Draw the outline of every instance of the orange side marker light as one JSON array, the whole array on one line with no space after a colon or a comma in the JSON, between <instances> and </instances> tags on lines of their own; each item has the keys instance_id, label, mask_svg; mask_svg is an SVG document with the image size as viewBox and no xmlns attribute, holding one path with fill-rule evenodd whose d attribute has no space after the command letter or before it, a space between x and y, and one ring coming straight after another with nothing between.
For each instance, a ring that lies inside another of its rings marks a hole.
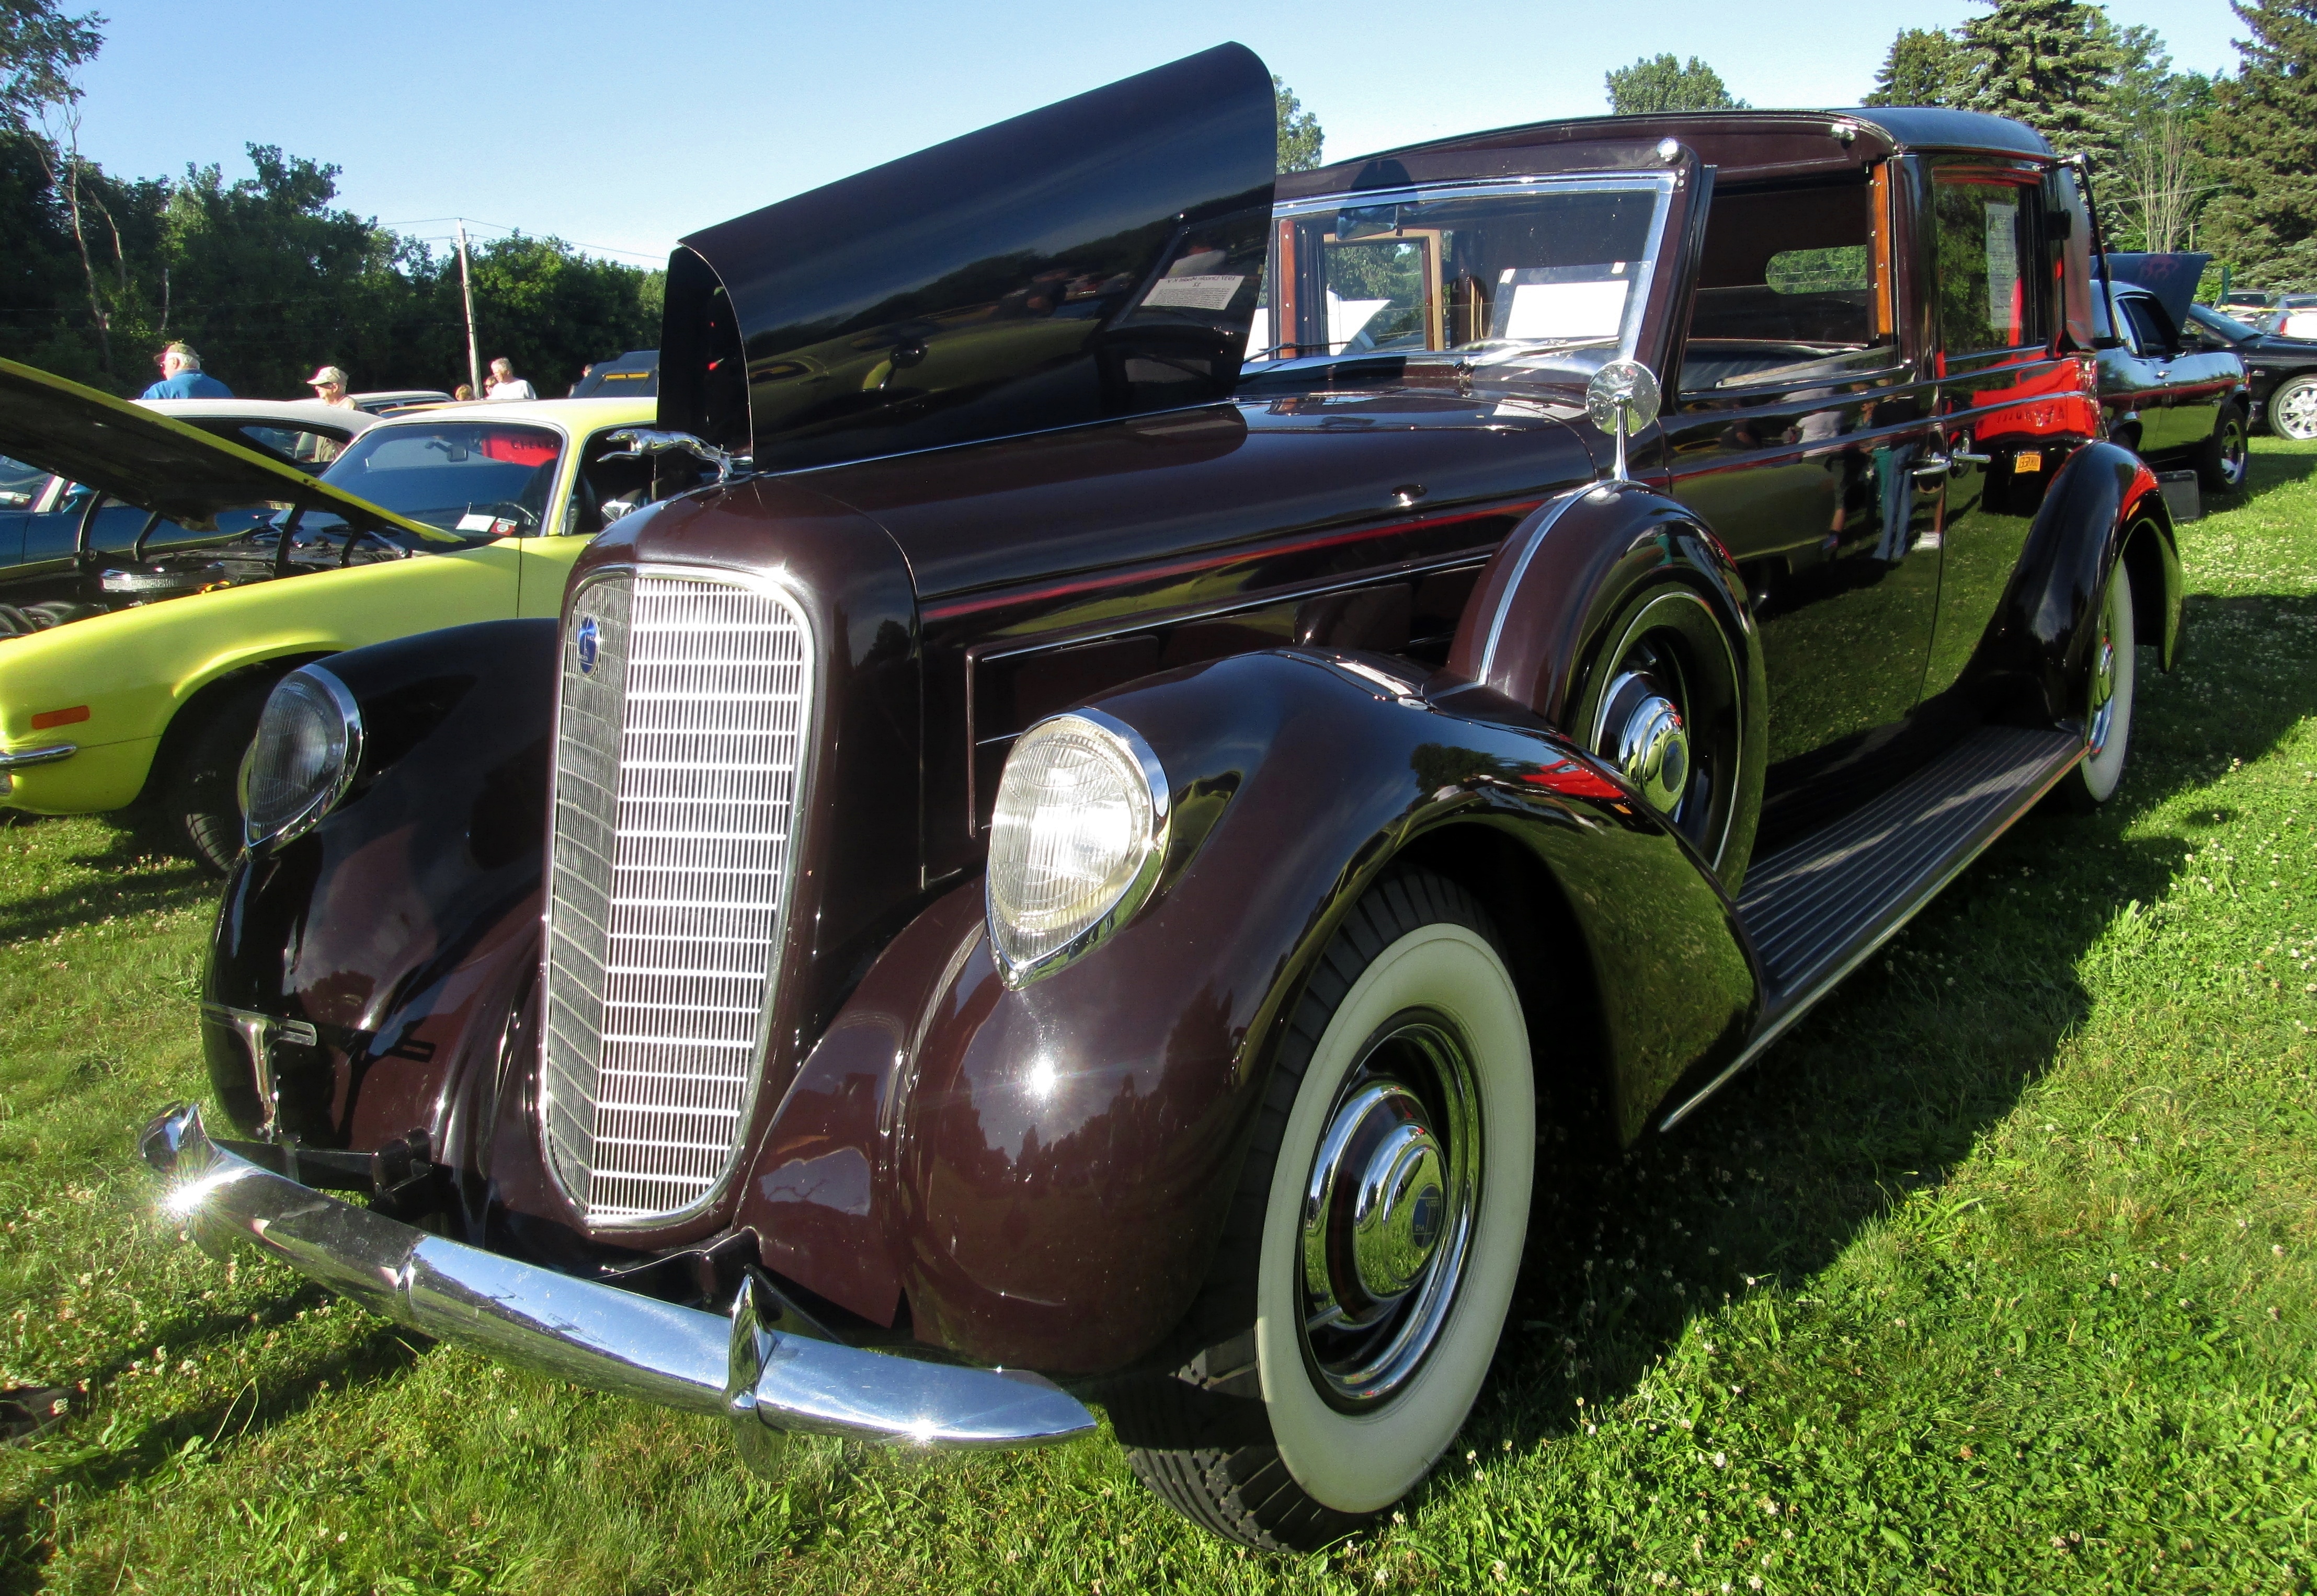
<instances>
[{"instance_id":1,"label":"orange side marker light","mask_svg":"<svg viewBox=\"0 0 2317 1596\"><path fill-rule=\"evenodd\" d=\"M31 730L39 731L87 721L91 718L89 706L82 705L61 709L34 713L30 719Z\"/></svg>"}]
</instances>

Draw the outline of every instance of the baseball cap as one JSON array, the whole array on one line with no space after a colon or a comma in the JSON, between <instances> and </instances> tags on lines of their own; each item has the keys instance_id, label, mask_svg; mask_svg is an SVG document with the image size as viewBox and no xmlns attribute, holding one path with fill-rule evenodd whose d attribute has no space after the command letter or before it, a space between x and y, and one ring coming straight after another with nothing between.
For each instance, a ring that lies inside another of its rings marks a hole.
<instances>
[{"instance_id":1,"label":"baseball cap","mask_svg":"<svg viewBox=\"0 0 2317 1596\"><path fill-rule=\"evenodd\" d=\"M327 384L335 384L342 388L347 386L348 379L345 372L341 369L333 365L319 367L308 380L308 387L317 387Z\"/></svg>"}]
</instances>

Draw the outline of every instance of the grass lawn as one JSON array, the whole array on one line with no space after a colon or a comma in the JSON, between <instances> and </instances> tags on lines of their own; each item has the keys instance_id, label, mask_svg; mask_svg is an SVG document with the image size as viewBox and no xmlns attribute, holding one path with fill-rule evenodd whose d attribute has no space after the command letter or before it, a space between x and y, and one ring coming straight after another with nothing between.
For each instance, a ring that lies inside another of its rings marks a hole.
<instances>
[{"instance_id":1,"label":"grass lawn","mask_svg":"<svg viewBox=\"0 0 2317 1596\"><path fill-rule=\"evenodd\" d=\"M252 1257L213 1264L155 1217L132 1136L162 1101L201 1091L193 1006L210 888L99 821L14 825L0 843L0 1377L77 1388L67 1421L0 1454L0 1591L157 1592L1163 1591L2309 1592L2317 1582L2317 449L2260 440L2247 500L2187 528L2188 661L2169 679L2143 667L2130 768L2117 798L2096 818L2031 816L1742 1081L1678 1130L1621 1161L1541 1166L1535 1246L1491 1384L1451 1456L1381 1532L1311 1559L1264 1558L1203 1537L1144 1494L1106 1437L1047 1453L926 1458L799 1442L777 1483L745 1475L716 1425L537 1380L393 1328Z\"/></svg>"}]
</instances>

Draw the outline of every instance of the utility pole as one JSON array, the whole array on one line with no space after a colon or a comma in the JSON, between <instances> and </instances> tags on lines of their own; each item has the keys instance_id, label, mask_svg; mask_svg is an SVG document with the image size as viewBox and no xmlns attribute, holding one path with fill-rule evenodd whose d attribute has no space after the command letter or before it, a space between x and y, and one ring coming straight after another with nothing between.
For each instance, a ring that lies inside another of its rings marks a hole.
<instances>
[{"instance_id":1,"label":"utility pole","mask_svg":"<svg viewBox=\"0 0 2317 1596\"><path fill-rule=\"evenodd\" d=\"M464 310L470 387L475 397L480 399L483 396L470 272L467 237L462 218L457 223L457 243Z\"/></svg>"}]
</instances>

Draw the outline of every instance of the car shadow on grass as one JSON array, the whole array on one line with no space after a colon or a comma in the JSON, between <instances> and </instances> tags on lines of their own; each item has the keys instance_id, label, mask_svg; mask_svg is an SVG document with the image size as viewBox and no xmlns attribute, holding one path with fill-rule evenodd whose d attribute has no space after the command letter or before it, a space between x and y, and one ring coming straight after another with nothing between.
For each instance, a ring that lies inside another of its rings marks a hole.
<instances>
[{"instance_id":1,"label":"car shadow on grass","mask_svg":"<svg viewBox=\"0 0 2317 1596\"><path fill-rule=\"evenodd\" d=\"M1910 1194L1944 1182L1985 1134L2007 1117L2092 1011L2078 966L2126 905L2157 904L2173 889L2197 831L2232 816L2194 813L2157 832L2141 823L2177 797L2274 749L2317 707L2317 600L2303 595L2196 596L2187 606L2191 652L2180 671L2160 678L2145 649L2131 763L2116 797L2090 816L2059 813L2052 804L2025 817L1888 945L1741 1076L1670 1134L1647 1137L1626 1153L1587 1154L1551 1132L1541 1145L1526 1262L1491 1379L1460 1447L1527 1447L1580 1423L1578 1404L1618 1402L1679 1342L1689 1322L1761 1286L1801 1287ZM2317 468L2317 456L2282 462Z\"/></svg>"},{"instance_id":2,"label":"car shadow on grass","mask_svg":"<svg viewBox=\"0 0 2317 1596\"><path fill-rule=\"evenodd\" d=\"M36 941L104 922L214 905L218 883L191 861L157 851L151 840L135 828L106 825L89 843L60 859L72 880L50 891L0 904L0 942ZM0 815L0 834L14 835L31 830L71 823L42 817Z\"/></svg>"}]
</instances>

